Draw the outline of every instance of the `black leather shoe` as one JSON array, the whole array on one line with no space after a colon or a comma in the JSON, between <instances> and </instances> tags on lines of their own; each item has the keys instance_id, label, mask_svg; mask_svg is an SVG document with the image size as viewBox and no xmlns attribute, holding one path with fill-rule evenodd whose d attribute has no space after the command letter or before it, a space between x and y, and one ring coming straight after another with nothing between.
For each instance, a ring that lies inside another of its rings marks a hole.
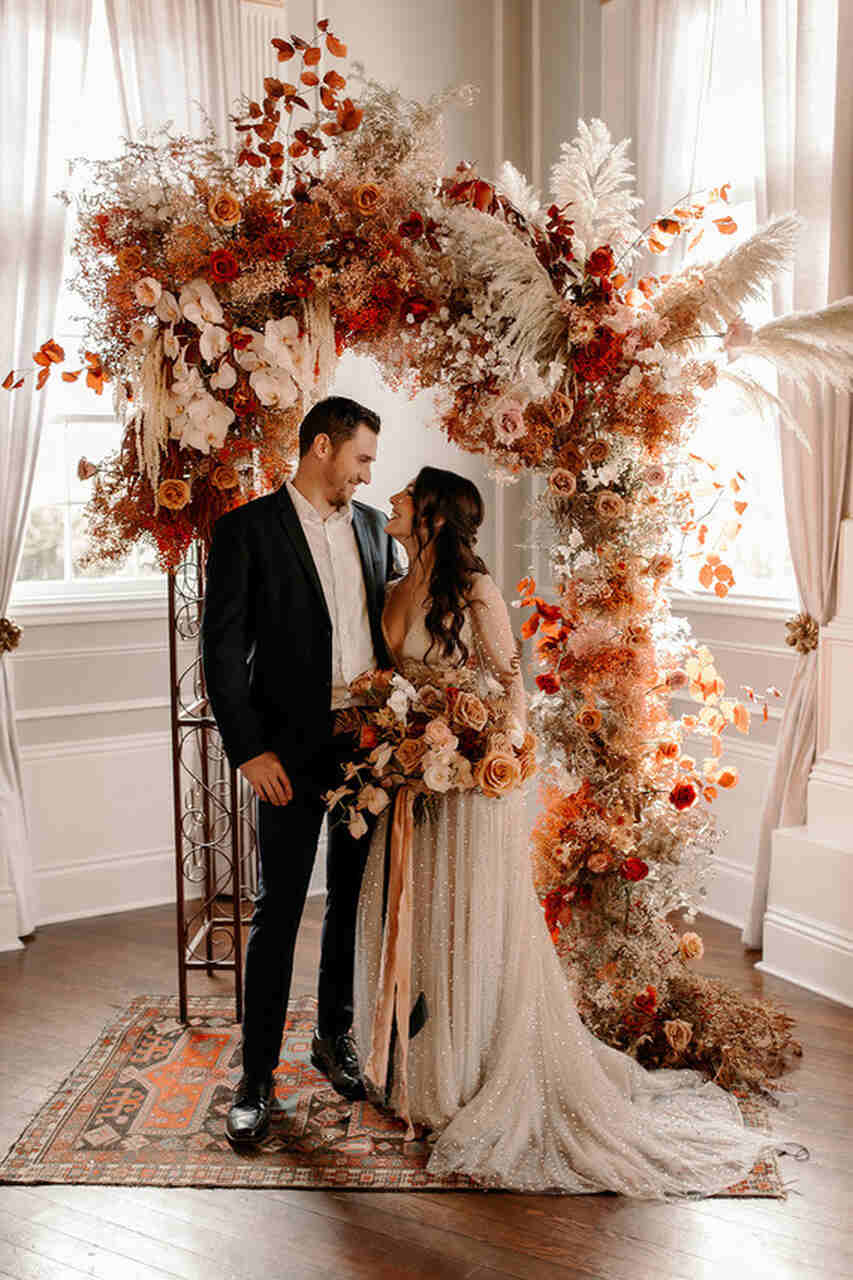
<instances>
[{"instance_id":1,"label":"black leather shoe","mask_svg":"<svg viewBox=\"0 0 853 1280\"><path fill-rule=\"evenodd\" d=\"M227 1138L235 1144L254 1144L260 1142L266 1135L269 1130L273 1091L272 1077L260 1082L249 1077L244 1074L235 1089L231 1107L228 1113L225 1129Z\"/></svg>"},{"instance_id":2,"label":"black leather shoe","mask_svg":"<svg viewBox=\"0 0 853 1280\"><path fill-rule=\"evenodd\" d=\"M354 1043L350 1034L346 1033L337 1036L321 1037L316 1030L312 1038L311 1062L319 1071L327 1077L335 1090L348 1101L364 1100L366 1094L360 1071Z\"/></svg>"}]
</instances>

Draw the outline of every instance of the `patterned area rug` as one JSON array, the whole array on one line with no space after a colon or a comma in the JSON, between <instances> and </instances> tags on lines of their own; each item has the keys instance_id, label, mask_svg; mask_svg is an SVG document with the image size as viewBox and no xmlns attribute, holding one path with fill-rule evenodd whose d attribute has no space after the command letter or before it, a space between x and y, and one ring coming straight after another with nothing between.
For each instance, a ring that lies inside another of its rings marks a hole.
<instances>
[{"instance_id":1,"label":"patterned area rug","mask_svg":"<svg viewBox=\"0 0 853 1280\"><path fill-rule=\"evenodd\" d=\"M240 1076L240 1026L233 1021L233 1002L227 997L190 998L188 1027L179 1022L177 1000L169 996L139 996L106 1030L28 1126L0 1166L0 1183L47 1183L146 1186L341 1188L387 1190L476 1188L472 1181L462 1176L435 1178L425 1172L430 1148L425 1141L404 1142L404 1125L365 1102L352 1104L340 1099L308 1059L317 1003L309 996L292 1002L275 1082L277 1105L269 1138L248 1153L234 1151L223 1134L232 1089ZM786 1198L774 1157L757 1163L749 1177L721 1194ZM752 1099L739 1099L746 1123L766 1130L766 1114Z\"/></svg>"}]
</instances>

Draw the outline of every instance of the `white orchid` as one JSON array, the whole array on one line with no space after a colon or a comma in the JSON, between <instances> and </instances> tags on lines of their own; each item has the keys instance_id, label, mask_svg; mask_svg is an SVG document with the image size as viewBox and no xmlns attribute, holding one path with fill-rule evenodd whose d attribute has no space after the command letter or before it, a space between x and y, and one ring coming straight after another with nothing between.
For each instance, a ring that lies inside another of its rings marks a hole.
<instances>
[{"instance_id":1,"label":"white orchid","mask_svg":"<svg viewBox=\"0 0 853 1280\"><path fill-rule=\"evenodd\" d=\"M264 363L264 335L260 332L249 327L240 327L232 331L236 334L250 336L251 340L247 346L241 349L235 346L234 353L234 360L242 368L251 372L261 367Z\"/></svg>"},{"instance_id":2,"label":"white orchid","mask_svg":"<svg viewBox=\"0 0 853 1280\"><path fill-rule=\"evenodd\" d=\"M175 360L179 357L180 351L180 345L174 331L173 325L170 324L166 332L163 337L163 344L164 354L170 359Z\"/></svg>"},{"instance_id":3,"label":"white orchid","mask_svg":"<svg viewBox=\"0 0 853 1280\"><path fill-rule=\"evenodd\" d=\"M172 324L178 321L181 316L181 310L177 299L172 292L162 289L156 301L155 312L158 317L163 323Z\"/></svg>"},{"instance_id":4,"label":"white orchid","mask_svg":"<svg viewBox=\"0 0 853 1280\"><path fill-rule=\"evenodd\" d=\"M210 379L210 386L214 389L228 389L234 386L237 380L237 374L235 368L226 360L222 360Z\"/></svg>"},{"instance_id":5,"label":"white orchid","mask_svg":"<svg viewBox=\"0 0 853 1280\"><path fill-rule=\"evenodd\" d=\"M359 839L366 834L368 829L367 824L362 813L350 805L349 809L348 826L350 833L354 839Z\"/></svg>"},{"instance_id":6,"label":"white orchid","mask_svg":"<svg viewBox=\"0 0 853 1280\"><path fill-rule=\"evenodd\" d=\"M211 363L226 352L229 346L228 335L225 329L215 324L206 324L202 331L199 344L202 357L206 363Z\"/></svg>"},{"instance_id":7,"label":"white orchid","mask_svg":"<svg viewBox=\"0 0 853 1280\"><path fill-rule=\"evenodd\" d=\"M203 328L207 324L223 324L224 314L217 298L209 283L203 277L196 277L182 288L179 298L179 303L184 317L199 328Z\"/></svg>"},{"instance_id":8,"label":"white orchid","mask_svg":"<svg viewBox=\"0 0 853 1280\"><path fill-rule=\"evenodd\" d=\"M377 816L383 812L390 802L389 794L385 789L368 783L362 788L358 799L359 807L368 809L373 815Z\"/></svg>"},{"instance_id":9,"label":"white orchid","mask_svg":"<svg viewBox=\"0 0 853 1280\"><path fill-rule=\"evenodd\" d=\"M208 454L211 448L220 449L224 443L228 428L236 416L232 408L206 393L192 399L186 409L186 422L181 437L181 447L189 446L197 449L203 453Z\"/></svg>"},{"instance_id":10,"label":"white orchid","mask_svg":"<svg viewBox=\"0 0 853 1280\"><path fill-rule=\"evenodd\" d=\"M132 326L129 332L130 341L135 345L140 347L148 345L153 338L156 332L156 328L143 321L139 321Z\"/></svg>"},{"instance_id":11,"label":"white orchid","mask_svg":"<svg viewBox=\"0 0 853 1280\"><path fill-rule=\"evenodd\" d=\"M287 369L299 386L304 387L308 373L308 350L306 342L300 339L298 325L294 317L288 316L281 319L267 321L264 333L263 357L270 364L279 369Z\"/></svg>"},{"instance_id":12,"label":"white orchid","mask_svg":"<svg viewBox=\"0 0 853 1280\"><path fill-rule=\"evenodd\" d=\"M156 279L147 275L135 283L133 290L135 298L142 306L155 307L158 302L162 292L162 287Z\"/></svg>"},{"instance_id":13,"label":"white orchid","mask_svg":"<svg viewBox=\"0 0 853 1280\"><path fill-rule=\"evenodd\" d=\"M252 372L249 379L250 385L261 403L266 407L281 408L291 405L299 393L289 372L261 367Z\"/></svg>"}]
</instances>

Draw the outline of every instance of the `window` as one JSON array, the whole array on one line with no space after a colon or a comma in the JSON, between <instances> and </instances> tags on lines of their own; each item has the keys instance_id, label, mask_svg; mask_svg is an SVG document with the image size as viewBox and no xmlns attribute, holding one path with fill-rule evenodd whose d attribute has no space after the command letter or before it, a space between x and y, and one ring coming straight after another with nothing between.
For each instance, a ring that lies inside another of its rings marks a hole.
<instances>
[{"instance_id":1,"label":"window","mask_svg":"<svg viewBox=\"0 0 853 1280\"><path fill-rule=\"evenodd\" d=\"M786 528L778 426L747 411L734 393L718 388L708 400L708 410L694 437L694 451L718 466L725 479L738 469L748 480L740 496L748 501L741 529L725 556L736 577L732 596L757 597L771 603L790 605L798 599ZM756 230L755 176L762 171L761 35L755 6L739 0L720 0L706 99L702 110L696 170L698 188L732 182L728 210L739 228L725 247L741 242ZM744 307L745 319L755 327L772 318L770 299ZM749 370L776 391L775 370L756 361ZM696 580L698 562L688 562L680 587L702 591ZM707 246L701 241L687 260L701 261Z\"/></svg>"},{"instance_id":2,"label":"window","mask_svg":"<svg viewBox=\"0 0 853 1280\"><path fill-rule=\"evenodd\" d=\"M163 578L152 549L132 547L121 564L83 569L78 561L87 545L84 508L91 493L92 481L79 482L76 467L81 456L96 464L118 446L121 428L112 410L109 384L100 398L86 388L82 378L76 383L64 383L55 371L42 395L46 397L44 426L32 492L30 517L12 599L17 604L60 596L82 598L160 592ZM89 159L108 158L120 149L122 113L103 0L94 0L85 86L81 104L78 137L85 139L85 154ZM83 337L84 302L67 287L76 265L69 251L75 232L75 210L73 204L68 210L64 275L53 336L67 352L66 368L76 368L74 362Z\"/></svg>"}]
</instances>

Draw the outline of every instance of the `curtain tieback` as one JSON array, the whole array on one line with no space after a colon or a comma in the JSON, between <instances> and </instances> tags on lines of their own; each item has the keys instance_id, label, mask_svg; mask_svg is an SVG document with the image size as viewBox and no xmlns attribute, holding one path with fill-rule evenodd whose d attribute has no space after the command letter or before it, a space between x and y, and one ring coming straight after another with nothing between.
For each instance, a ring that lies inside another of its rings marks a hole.
<instances>
[{"instance_id":1,"label":"curtain tieback","mask_svg":"<svg viewBox=\"0 0 853 1280\"><path fill-rule=\"evenodd\" d=\"M18 646L22 633L22 629L9 618L5 617L0 617L0 655L13 650Z\"/></svg>"},{"instance_id":2,"label":"curtain tieback","mask_svg":"<svg viewBox=\"0 0 853 1280\"><path fill-rule=\"evenodd\" d=\"M816 619L804 610L786 622L786 644L796 649L800 653L805 655L818 647L819 635L819 625Z\"/></svg>"}]
</instances>

